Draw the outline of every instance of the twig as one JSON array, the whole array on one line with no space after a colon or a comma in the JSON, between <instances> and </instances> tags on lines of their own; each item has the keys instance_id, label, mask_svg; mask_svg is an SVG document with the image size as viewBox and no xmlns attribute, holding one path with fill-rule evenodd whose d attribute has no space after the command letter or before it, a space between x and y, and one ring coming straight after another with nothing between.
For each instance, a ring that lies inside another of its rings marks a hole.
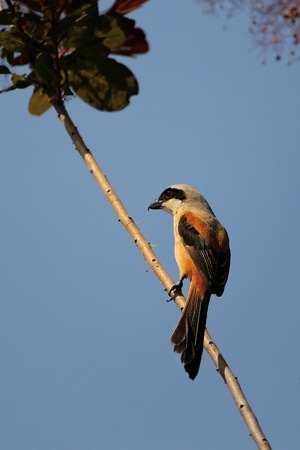
<instances>
[{"instance_id":1,"label":"twig","mask_svg":"<svg viewBox=\"0 0 300 450\"><path fill-rule=\"evenodd\" d=\"M236 405L247 426L249 431L259 450L271 450L271 447L260 426L257 419L252 410L241 388L237 378L232 372L217 346L214 342L207 329L206 330L204 340L204 347L211 358L217 369L217 370L224 380L230 391Z\"/></svg>"},{"instance_id":2,"label":"twig","mask_svg":"<svg viewBox=\"0 0 300 450\"><path fill-rule=\"evenodd\" d=\"M132 218L128 213L114 190L110 184L107 178L98 165L92 154L85 144L78 131L67 112L63 104L53 101L52 103L59 117L75 146L85 162L90 172L93 176L109 202L115 211L120 221L128 232L141 252L148 264L159 279L168 293L175 283L166 271L154 253L151 246L139 229ZM204 341L204 347L213 361L218 371L225 381L240 412L258 449L263 450L271 450L271 447L262 431L258 422L238 382L207 330L206 329ZM176 291L173 298L178 307L182 309L185 303L185 298Z\"/></svg>"}]
</instances>

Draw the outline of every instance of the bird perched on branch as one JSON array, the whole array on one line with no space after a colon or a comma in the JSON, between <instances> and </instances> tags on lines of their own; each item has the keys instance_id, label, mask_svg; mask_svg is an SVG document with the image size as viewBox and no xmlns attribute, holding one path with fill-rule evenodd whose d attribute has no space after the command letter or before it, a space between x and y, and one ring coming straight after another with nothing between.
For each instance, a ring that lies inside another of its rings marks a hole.
<instances>
[{"instance_id":1,"label":"bird perched on branch","mask_svg":"<svg viewBox=\"0 0 300 450\"><path fill-rule=\"evenodd\" d=\"M192 380L198 375L203 349L203 344L208 308L211 294L222 295L228 278L230 263L230 251L228 234L226 230L216 217L205 198L194 188L185 184L171 185L162 192L157 201L150 204L148 209L161 209L171 214L174 220L175 258L178 265L180 278L178 283L170 289L169 296L177 288L181 289L185 278L190 279L190 285L186 303L176 328L171 337L171 342L174 346L174 351L181 354L181 360L187 373Z\"/></svg>"}]
</instances>

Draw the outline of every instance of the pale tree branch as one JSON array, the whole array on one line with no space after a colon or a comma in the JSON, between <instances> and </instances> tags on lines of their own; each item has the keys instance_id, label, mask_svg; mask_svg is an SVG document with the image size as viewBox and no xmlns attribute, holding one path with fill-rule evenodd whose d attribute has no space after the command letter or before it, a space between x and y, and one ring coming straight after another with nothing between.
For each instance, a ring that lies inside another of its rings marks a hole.
<instances>
[{"instance_id":1,"label":"pale tree branch","mask_svg":"<svg viewBox=\"0 0 300 450\"><path fill-rule=\"evenodd\" d=\"M162 265L156 256L150 244L145 238L127 211L93 156L85 144L77 129L73 123L63 104L53 101L52 103L60 119L76 148L86 164L88 169L93 176L109 202L117 214L118 218L132 238L142 254L144 258L152 270L159 279L167 292L174 286L174 282ZM270 450L271 448L236 378L229 367L212 338L206 329L204 341L204 347L214 363L217 369L227 385L238 409L239 410L258 449L263 450ZM185 298L176 289L173 299L179 308L182 309L185 303Z\"/></svg>"},{"instance_id":2,"label":"pale tree branch","mask_svg":"<svg viewBox=\"0 0 300 450\"><path fill-rule=\"evenodd\" d=\"M259 423L250 406L242 390L237 378L233 373L225 360L216 344L214 342L207 329L206 330L204 340L204 347L211 358L217 369L217 370L224 380L228 387L236 405L248 428L250 435L255 442L259 450L271 450L271 447L259 424Z\"/></svg>"}]
</instances>

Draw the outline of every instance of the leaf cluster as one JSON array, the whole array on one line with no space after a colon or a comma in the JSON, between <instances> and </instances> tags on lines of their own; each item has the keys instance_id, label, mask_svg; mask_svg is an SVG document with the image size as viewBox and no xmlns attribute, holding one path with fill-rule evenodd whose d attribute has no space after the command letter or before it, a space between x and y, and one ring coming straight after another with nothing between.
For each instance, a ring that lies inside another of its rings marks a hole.
<instances>
[{"instance_id":1,"label":"leaf cluster","mask_svg":"<svg viewBox=\"0 0 300 450\"><path fill-rule=\"evenodd\" d=\"M62 102L67 96L76 95L91 106L104 111L119 111L128 105L130 97L138 93L138 86L136 78L128 68L111 57L112 54L131 56L148 51L148 46L144 32L135 26L135 21L124 15L140 6L147 0L117 0L107 12L99 13L97 0L24 0L14 2L6 1L7 7L0 11L0 55L3 63L0 67L0 75L11 75L11 85L1 92L33 86L33 93L29 102L29 110L32 114L40 115L51 107L51 101ZM27 66L27 73L19 74L15 72L15 66Z\"/></svg>"}]
</instances>

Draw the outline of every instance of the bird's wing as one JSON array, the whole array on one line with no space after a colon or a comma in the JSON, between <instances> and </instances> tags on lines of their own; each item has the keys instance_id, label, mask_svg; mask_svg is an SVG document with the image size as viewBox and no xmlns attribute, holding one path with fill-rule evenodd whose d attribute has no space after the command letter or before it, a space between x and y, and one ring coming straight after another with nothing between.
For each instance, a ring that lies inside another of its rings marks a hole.
<instances>
[{"instance_id":1,"label":"bird's wing","mask_svg":"<svg viewBox=\"0 0 300 450\"><path fill-rule=\"evenodd\" d=\"M230 250L228 245L224 251L214 248L213 244L208 243L204 236L206 234L200 230L205 230L205 223L201 221L198 217L194 216L194 220L191 220L192 213L185 213L180 219L178 223L178 231L185 248L191 257L198 271L201 272L206 280L211 293L221 296L223 292L229 274L230 258Z\"/></svg>"}]
</instances>

